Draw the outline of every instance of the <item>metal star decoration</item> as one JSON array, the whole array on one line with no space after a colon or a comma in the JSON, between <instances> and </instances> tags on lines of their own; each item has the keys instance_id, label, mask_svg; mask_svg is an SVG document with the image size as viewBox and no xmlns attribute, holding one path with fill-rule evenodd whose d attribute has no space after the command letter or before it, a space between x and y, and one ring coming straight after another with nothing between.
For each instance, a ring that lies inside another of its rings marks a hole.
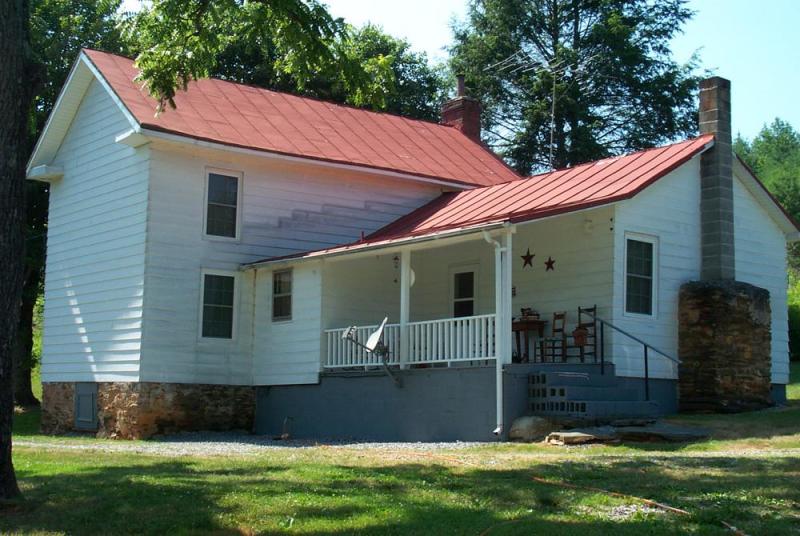
<instances>
[{"instance_id":1,"label":"metal star decoration","mask_svg":"<svg viewBox=\"0 0 800 536\"><path fill-rule=\"evenodd\" d=\"M532 261L535 256L535 254L531 254L530 250L528 247L526 254L522 255L521 257L523 260L523 269L527 266L531 266L532 268Z\"/></svg>"},{"instance_id":2,"label":"metal star decoration","mask_svg":"<svg viewBox=\"0 0 800 536\"><path fill-rule=\"evenodd\" d=\"M552 257L548 257L548 260L544 263L546 267L546 271L554 271L554 268L555 260L552 259Z\"/></svg>"}]
</instances>

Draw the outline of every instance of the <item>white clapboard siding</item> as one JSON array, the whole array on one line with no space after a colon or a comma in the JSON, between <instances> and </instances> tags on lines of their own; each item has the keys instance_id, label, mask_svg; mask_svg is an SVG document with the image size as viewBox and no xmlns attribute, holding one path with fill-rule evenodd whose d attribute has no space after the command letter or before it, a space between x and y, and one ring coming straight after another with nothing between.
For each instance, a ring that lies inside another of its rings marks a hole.
<instances>
[{"instance_id":1,"label":"white clapboard siding","mask_svg":"<svg viewBox=\"0 0 800 536\"><path fill-rule=\"evenodd\" d=\"M147 207L147 147L137 150L115 143L115 137L129 128L129 124L105 90L96 82L92 81L53 163L64 169L64 177L51 186L48 234L42 361L42 380L46 382L67 381L134 381L139 379L144 270L145 230Z\"/></svg>"},{"instance_id":2,"label":"white clapboard siding","mask_svg":"<svg viewBox=\"0 0 800 536\"><path fill-rule=\"evenodd\" d=\"M362 232L370 233L439 195L439 187L366 174L198 148L188 148L170 143L152 144L151 148L150 183L142 380L147 381L175 381L196 383L255 384L316 381L319 367L321 329L305 329L301 343L314 347L313 363L293 364L298 354L277 344L268 352L253 352L251 332L262 338L265 328L262 321L253 322L253 290L248 273L242 273L238 284L237 331L234 341L205 341L199 337L201 269L236 271L242 263L340 244L358 239ZM243 173L241 240L235 241L216 240L203 237L206 167ZM267 297L260 291L256 297L258 307L268 306ZM289 373L269 372L277 362L286 370L303 370ZM295 283L298 293L304 290Z\"/></svg>"},{"instance_id":3,"label":"white clapboard siding","mask_svg":"<svg viewBox=\"0 0 800 536\"><path fill-rule=\"evenodd\" d=\"M786 248L785 236L777 225L757 202L736 177L734 185L735 245L735 267L737 280L755 285L769 291L772 317L771 351L772 355L772 382L778 384L787 384L789 379L788 320L787 297Z\"/></svg>"},{"instance_id":4,"label":"white clapboard siding","mask_svg":"<svg viewBox=\"0 0 800 536\"><path fill-rule=\"evenodd\" d=\"M698 155L630 200L617 205L615 219L614 266L614 304L612 322L623 329L676 358L678 353L678 298L681 284L700 278L700 159ZM657 313L654 318L639 318L624 314L625 232L656 236L658 240ZM612 346L611 353L619 376L644 377L643 346L621 335L611 333ZM677 378L677 366L651 351L649 363L650 376L658 378Z\"/></svg>"},{"instance_id":5,"label":"white clapboard siding","mask_svg":"<svg viewBox=\"0 0 800 536\"><path fill-rule=\"evenodd\" d=\"M253 349L253 381L255 385L284 385L317 383L321 364L321 273L319 263L305 263L293 268L292 320L272 321L272 272L264 269L258 271L255 285L257 298L255 309Z\"/></svg>"},{"instance_id":6,"label":"white clapboard siding","mask_svg":"<svg viewBox=\"0 0 800 536\"><path fill-rule=\"evenodd\" d=\"M474 315L495 314L494 285L494 246L486 242L480 234L475 234L473 240L411 253L411 265L415 275L415 282L411 290L410 321L436 320L453 317L452 285L453 273L459 270L475 270L475 285L476 297ZM399 301L399 285L394 285L395 293Z\"/></svg>"},{"instance_id":7,"label":"white clapboard siding","mask_svg":"<svg viewBox=\"0 0 800 536\"><path fill-rule=\"evenodd\" d=\"M530 307L541 313L541 318L549 322L545 332L549 337L553 312L567 312L567 328L573 328L578 322L577 312L579 307L597 306L599 315L605 317L609 316L612 301L613 259L613 207L603 207L578 213L565 215L519 226L513 238L513 284L516 288L516 295L513 299L512 315L519 316L521 307ZM532 266L524 267L521 257L529 250L534 256ZM553 270L547 272L545 263L551 257L555 262Z\"/></svg>"},{"instance_id":8,"label":"white clapboard siding","mask_svg":"<svg viewBox=\"0 0 800 536\"><path fill-rule=\"evenodd\" d=\"M323 329L332 329L355 325L368 325L379 324L384 317L388 317L390 323L399 322L400 295L399 276L400 278L399 264L395 268L394 253L351 259L332 259L326 262L323 268Z\"/></svg>"}]
</instances>

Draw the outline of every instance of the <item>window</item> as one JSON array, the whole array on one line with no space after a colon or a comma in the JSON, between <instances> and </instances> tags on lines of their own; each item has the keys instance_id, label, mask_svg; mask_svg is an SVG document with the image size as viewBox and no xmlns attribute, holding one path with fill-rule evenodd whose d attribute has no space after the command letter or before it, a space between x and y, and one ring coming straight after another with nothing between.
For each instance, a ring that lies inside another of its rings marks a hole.
<instances>
[{"instance_id":1,"label":"window","mask_svg":"<svg viewBox=\"0 0 800 536\"><path fill-rule=\"evenodd\" d=\"M208 171L207 176L207 197L205 231L206 235L217 237L238 238L238 208L240 193L240 185L241 175L218 171Z\"/></svg>"},{"instance_id":2,"label":"window","mask_svg":"<svg viewBox=\"0 0 800 536\"><path fill-rule=\"evenodd\" d=\"M640 315L654 316L655 304L656 250L657 243L655 237L645 237L637 235L636 238L626 237L625 303L625 312Z\"/></svg>"},{"instance_id":3,"label":"window","mask_svg":"<svg viewBox=\"0 0 800 536\"><path fill-rule=\"evenodd\" d=\"M290 320L292 316L292 270L284 270L282 271L277 271L273 273L273 298L272 317L273 321Z\"/></svg>"},{"instance_id":4,"label":"window","mask_svg":"<svg viewBox=\"0 0 800 536\"><path fill-rule=\"evenodd\" d=\"M458 271L453 274L453 313L454 317L466 317L475 315L475 271Z\"/></svg>"},{"instance_id":5,"label":"window","mask_svg":"<svg viewBox=\"0 0 800 536\"><path fill-rule=\"evenodd\" d=\"M215 273L203 273L202 337L206 338L233 339L233 334L235 303L235 276Z\"/></svg>"}]
</instances>

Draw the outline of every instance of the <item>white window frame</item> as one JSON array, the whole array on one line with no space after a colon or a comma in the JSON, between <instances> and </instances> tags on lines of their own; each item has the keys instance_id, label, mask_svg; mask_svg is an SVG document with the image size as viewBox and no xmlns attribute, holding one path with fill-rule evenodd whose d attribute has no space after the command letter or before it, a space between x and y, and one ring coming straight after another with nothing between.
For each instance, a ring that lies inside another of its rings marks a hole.
<instances>
[{"instance_id":1,"label":"white window frame","mask_svg":"<svg viewBox=\"0 0 800 536\"><path fill-rule=\"evenodd\" d=\"M237 242L241 240L241 233L243 205L244 175L242 171L206 166L204 170L204 193L203 216L202 226L204 239L215 241L222 241ZM209 234L207 229L208 219L209 191L209 177L211 173L237 178L236 231L234 237L221 236Z\"/></svg>"},{"instance_id":2,"label":"white window frame","mask_svg":"<svg viewBox=\"0 0 800 536\"><path fill-rule=\"evenodd\" d=\"M198 338L203 341L222 343L230 343L237 340L238 319L240 276L239 272L233 271L202 268L200 278L199 312L198 317ZM231 330L231 338L209 337L203 336L203 326L205 283L205 275L225 276L234 278L232 327Z\"/></svg>"},{"instance_id":3,"label":"white window frame","mask_svg":"<svg viewBox=\"0 0 800 536\"><path fill-rule=\"evenodd\" d=\"M658 306L660 266L659 236L627 231L624 234L623 251L622 290L623 288L622 303L623 316L631 318L650 319L654 319L658 317ZM632 240L651 244L653 253L652 264L653 271L652 275L651 296L651 314L628 312L627 307L627 300L628 260L628 240Z\"/></svg>"},{"instance_id":4,"label":"white window frame","mask_svg":"<svg viewBox=\"0 0 800 536\"><path fill-rule=\"evenodd\" d=\"M285 323L292 322L294 317L294 296L296 287L295 286L295 271L293 267L279 269L271 271L270 280L270 318L272 323ZM275 299L274 288L275 275L278 273L284 273L287 272L291 274L291 292L288 294L290 299L290 315L287 317L276 318L274 308Z\"/></svg>"},{"instance_id":5,"label":"white window frame","mask_svg":"<svg viewBox=\"0 0 800 536\"><path fill-rule=\"evenodd\" d=\"M473 283L474 287L473 306L473 316L480 315L479 300L480 262L469 262L451 265L448 270L449 278L449 298L448 307L450 312L451 318L455 318L455 275L459 273L473 272Z\"/></svg>"}]
</instances>

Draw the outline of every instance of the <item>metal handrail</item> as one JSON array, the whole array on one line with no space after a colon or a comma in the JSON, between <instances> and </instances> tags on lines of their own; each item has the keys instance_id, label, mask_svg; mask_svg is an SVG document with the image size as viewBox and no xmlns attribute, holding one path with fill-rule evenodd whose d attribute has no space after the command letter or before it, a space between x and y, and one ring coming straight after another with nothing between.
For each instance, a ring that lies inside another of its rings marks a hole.
<instances>
[{"instance_id":1,"label":"metal handrail","mask_svg":"<svg viewBox=\"0 0 800 536\"><path fill-rule=\"evenodd\" d=\"M648 343L629 333L623 329L606 320L601 318L594 314L581 309L580 314L585 314L601 324L600 339L601 374L604 374L605 364L605 338L604 329L606 325L629 338L642 345L644 351L645 397L648 402L650 400L649 379L649 349L653 350L664 357L677 364L681 364L680 360L655 347Z\"/></svg>"},{"instance_id":2,"label":"metal handrail","mask_svg":"<svg viewBox=\"0 0 800 536\"><path fill-rule=\"evenodd\" d=\"M639 343L650 348L670 360L677 364L681 364L680 360L644 341L606 320L586 311L582 311L582 314L585 314L617 331Z\"/></svg>"}]
</instances>

